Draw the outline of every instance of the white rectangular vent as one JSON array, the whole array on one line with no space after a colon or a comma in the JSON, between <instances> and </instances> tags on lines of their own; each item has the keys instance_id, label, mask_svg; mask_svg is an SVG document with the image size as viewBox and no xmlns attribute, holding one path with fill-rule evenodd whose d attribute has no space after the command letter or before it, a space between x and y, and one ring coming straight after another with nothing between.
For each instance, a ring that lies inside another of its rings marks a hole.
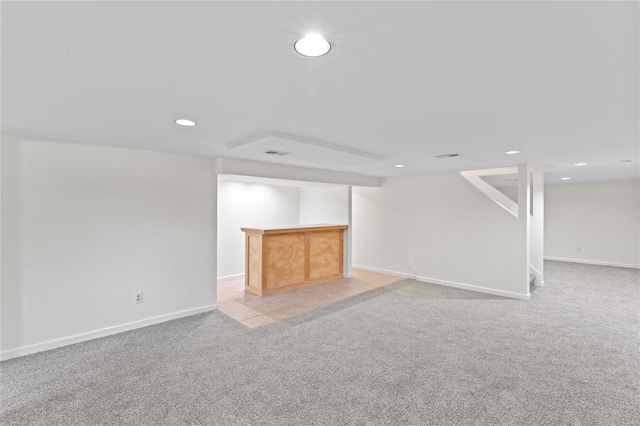
<instances>
[{"instance_id":1,"label":"white rectangular vent","mask_svg":"<svg viewBox=\"0 0 640 426\"><path fill-rule=\"evenodd\" d=\"M443 154L435 156L435 158L449 158L461 156L462 154L457 153L454 153L450 154Z\"/></svg>"},{"instance_id":2,"label":"white rectangular vent","mask_svg":"<svg viewBox=\"0 0 640 426\"><path fill-rule=\"evenodd\" d=\"M269 155L282 156L291 155L291 153L289 152L273 150L267 150L262 153Z\"/></svg>"}]
</instances>

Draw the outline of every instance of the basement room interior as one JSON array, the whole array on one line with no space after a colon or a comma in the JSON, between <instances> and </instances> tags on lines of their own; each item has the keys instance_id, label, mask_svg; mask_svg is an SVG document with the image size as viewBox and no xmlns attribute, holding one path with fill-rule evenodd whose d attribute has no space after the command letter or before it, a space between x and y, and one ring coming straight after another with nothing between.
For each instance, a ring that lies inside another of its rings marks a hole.
<instances>
[{"instance_id":1,"label":"basement room interior","mask_svg":"<svg viewBox=\"0 0 640 426\"><path fill-rule=\"evenodd\" d=\"M550 2L211 1L78 2L56 1L1 1L0 227L0 425L639 425L640 409L640 2L592 1Z\"/></svg>"}]
</instances>

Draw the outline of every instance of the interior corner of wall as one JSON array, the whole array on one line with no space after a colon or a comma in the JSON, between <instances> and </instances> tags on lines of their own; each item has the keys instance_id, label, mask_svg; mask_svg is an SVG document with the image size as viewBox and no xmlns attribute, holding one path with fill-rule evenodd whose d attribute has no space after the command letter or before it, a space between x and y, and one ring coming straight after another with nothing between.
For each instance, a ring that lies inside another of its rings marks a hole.
<instances>
[{"instance_id":1,"label":"interior corner of wall","mask_svg":"<svg viewBox=\"0 0 640 426\"><path fill-rule=\"evenodd\" d=\"M215 158L215 169L216 175L218 175L222 174L223 166L223 158Z\"/></svg>"}]
</instances>

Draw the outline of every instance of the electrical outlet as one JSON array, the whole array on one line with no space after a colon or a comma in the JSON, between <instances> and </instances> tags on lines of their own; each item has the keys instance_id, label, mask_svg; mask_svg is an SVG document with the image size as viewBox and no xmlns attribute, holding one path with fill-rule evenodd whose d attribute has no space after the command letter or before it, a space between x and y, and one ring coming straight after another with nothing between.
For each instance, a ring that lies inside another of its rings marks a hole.
<instances>
[{"instance_id":1,"label":"electrical outlet","mask_svg":"<svg viewBox=\"0 0 640 426\"><path fill-rule=\"evenodd\" d=\"M577 246L576 248L576 252L581 252L581 248L582 250L581 246Z\"/></svg>"},{"instance_id":2,"label":"electrical outlet","mask_svg":"<svg viewBox=\"0 0 640 426\"><path fill-rule=\"evenodd\" d=\"M134 293L134 304L138 304L143 303L143 292L138 292Z\"/></svg>"}]
</instances>

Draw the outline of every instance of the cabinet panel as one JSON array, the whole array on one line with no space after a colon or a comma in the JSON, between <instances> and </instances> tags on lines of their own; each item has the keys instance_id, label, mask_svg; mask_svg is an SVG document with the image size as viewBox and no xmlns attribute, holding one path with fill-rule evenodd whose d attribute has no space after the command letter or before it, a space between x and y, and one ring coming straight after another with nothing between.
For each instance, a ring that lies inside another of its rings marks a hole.
<instances>
[{"instance_id":1,"label":"cabinet panel","mask_svg":"<svg viewBox=\"0 0 640 426\"><path fill-rule=\"evenodd\" d=\"M309 280L316 281L326 277L333 277L342 275L342 253L343 237L342 232L337 232L318 232L309 234L309 251L310 261Z\"/></svg>"},{"instance_id":2,"label":"cabinet panel","mask_svg":"<svg viewBox=\"0 0 640 426\"><path fill-rule=\"evenodd\" d=\"M259 235L247 235L246 246L246 275L245 273L246 286L254 289L256 293L261 294L262 284L262 237Z\"/></svg>"},{"instance_id":3,"label":"cabinet panel","mask_svg":"<svg viewBox=\"0 0 640 426\"><path fill-rule=\"evenodd\" d=\"M271 290L303 283L305 280L305 238L304 234L285 234L281 235L272 235L263 237L264 249L264 259L265 265L264 272L265 286L266 290Z\"/></svg>"}]
</instances>

